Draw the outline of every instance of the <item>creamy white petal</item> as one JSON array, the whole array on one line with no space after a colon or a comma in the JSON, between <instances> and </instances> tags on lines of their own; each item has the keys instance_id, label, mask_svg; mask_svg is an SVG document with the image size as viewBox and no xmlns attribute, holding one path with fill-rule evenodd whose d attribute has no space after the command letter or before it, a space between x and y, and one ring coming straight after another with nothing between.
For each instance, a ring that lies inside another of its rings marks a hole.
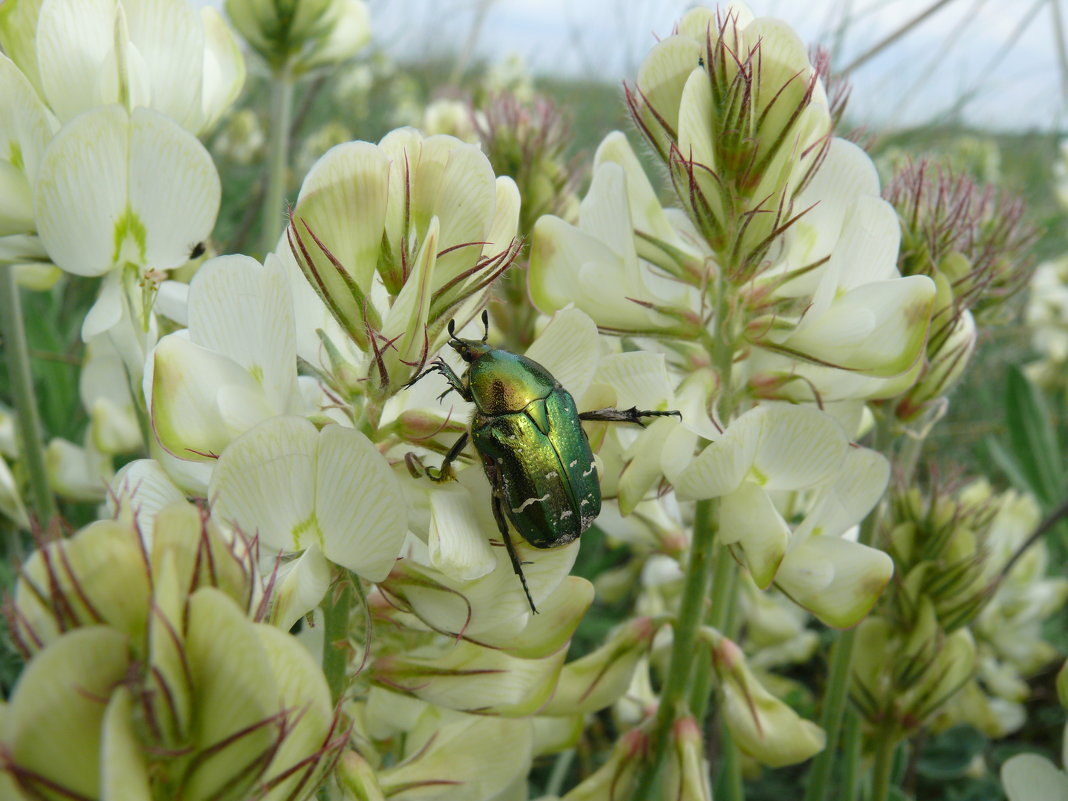
<instances>
[{"instance_id":1,"label":"creamy white petal","mask_svg":"<svg viewBox=\"0 0 1068 801\"><path fill-rule=\"evenodd\" d=\"M525 355L545 367L577 401L581 399L592 379L600 356L600 344L596 325L590 317L580 310L569 308L557 312L549 323L530 346Z\"/></svg>"},{"instance_id":2,"label":"creamy white petal","mask_svg":"<svg viewBox=\"0 0 1068 801\"><path fill-rule=\"evenodd\" d=\"M136 251L144 251L144 231L131 231L119 224L127 209L129 116L120 106L108 106L91 111L68 124L58 132L44 152L35 190L35 213L39 235L54 263L65 271L87 276L100 275L111 269L121 255L117 251L126 237L132 234Z\"/></svg>"},{"instance_id":3,"label":"creamy white petal","mask_svg":"<svg viewBox=\"0 0 1068 801\"><path fill-rule=\"evenodd\" d=\"M208 495L213 514L219 520L240 530L250 537L257 535L264 544L278 551L296 551L316 542L322 548L322 535L315 512L316 466L319 434L309 421L295 417L279 417L267 420L236 439L220 456L211 477Z\"/></svg>"},{"instance_id":4,"label":"creamy white petal","mask_svg":"<svg viewBox=\"0 0 1068 801\"><path fill-rule=\"evenodd\" d=\"M453 578L464 581L480 578L493 570L497 563L488 540L479 528L479 518L472 506L472 499L467 490L456 484L438 486L430 494L431 519L428 544L431 563L436 569Z\"/></svg>"},{"instance_id":5,"label":"creamy white petal","mask_svg":"<svg viewBox=\"0 0 1068 801\"><path fill-rule=\"evenodd\" d=\"M789 551L783 559L775 578L776 585L796 602L828 625L845 628L856 624L870 611L893 574L893 562L887 554L874 548L834 536L813 536Z\"/></svg>"},{"instance_id":6,"label":"creamy white petal","mask_svg":"<svg viewBox=\"0 0 1068 801\"><path fill-rule=\"evenodd\" d=\"M767 588L773 579L786 551L790 535L790 528L775 507L764 488L750 482L744 482L738 489L723 496L720 501L719 518L719 537L724 545L738 543L745 556L745 563L758 587Z\"/></svg>"},{"instance_id":7,"label":"creamy white petal","mask_svg":"<svg viewBox=\"0 0 1068 801\"><path fill-rule=\"evenodd\" d=\"M128 201L131 211L144 226L146 235L142 266L158 269L168 269L179 266L188 260L191 245L209 238L215 223L221 199L221 182L210 154L195 137L158 112L145 108L134 109L130 120Z\"/></svg>"},{"instance_id":8,"label":"creamy white petal","mask_svg":"<svg viewBox=\"0 0 1068 801\"><path fill-rule=\"evenodd\" d=\"M407 529L407 512L400 486L386 460L363 433L336 425L328 425L320 432L315 470L316 485L315 514L322 531L323 553L332 561L347 568L372 581L380 581L387 576L399 554Z\"/></svg>"}]
</instances>

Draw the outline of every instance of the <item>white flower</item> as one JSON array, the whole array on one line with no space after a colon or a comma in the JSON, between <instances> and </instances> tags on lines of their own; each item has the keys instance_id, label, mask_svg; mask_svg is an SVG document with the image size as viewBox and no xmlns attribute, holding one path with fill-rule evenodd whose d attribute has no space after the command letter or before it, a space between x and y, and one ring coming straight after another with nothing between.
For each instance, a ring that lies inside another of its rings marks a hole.
<instances>
[{"instance_id":1,"label":"white flower","mask_svg":"<svg viewBox=\"0 0 1068 801\"><path fill-rule=\"evenodd\" d=\"M682 499L720 498L718 538L747 566L757 586L766 587L773 582L788 596L828 624L840 627L852 626L869 611L893 573L893 562L885 553L842 537L845 532L859 522L882 496L889 479L889 466L885 458L873 451L853 446L836 420L815 408L782 404L761 405L734 420L721 437L704 449L689 465L676 474L671 466L664 467ZM792 527L776 503L793 502L788 516L803 513L801 521Z\"/></svg>"},{"instance_id":2,"label":"white flower","mask_svg":"<svg viewBox=\"0 0 1068 801\"><path fill-rule=\"evenodd\" d=\"M48 0L42 4L36 30L36 58L43 97L63 123L92 108L126 102L132 110L145 105L165 115L195 135L207 130L236 98L244 82L245 68L236 40L214 8L197 9L182 0Z\"/></svg>"}]
</instances>

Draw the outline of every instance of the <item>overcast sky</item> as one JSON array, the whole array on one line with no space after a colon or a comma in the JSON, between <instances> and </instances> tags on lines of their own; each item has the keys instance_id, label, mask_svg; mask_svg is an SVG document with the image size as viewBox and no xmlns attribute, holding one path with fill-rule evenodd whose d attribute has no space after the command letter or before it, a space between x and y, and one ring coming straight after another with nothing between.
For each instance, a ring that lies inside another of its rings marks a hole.
<instances>
[{"instance_id":1,"label":"overcast sky","mask_svg":"<svg viewBox=\"0 0 1068 801\"><path fill-rule=\"evenodd\" d=\"M905 126L938 120L962 103L960 116L967 122L998 128L1063 128L1064 123L1052 4L1059 0L954 0L853 74L852 118L881 126ZM475 48L478 54L494 60L515 51L534 73L553 72L611 81L633 80L637 64L659 36L668 35L675 20L694 3L667 0L370 0L375 39L401 61L427 53L456 52L469 41L480 6L486 6ZM756 14L784 18L810 43L837 44L836 65L842 66L930 6L935 0L754 0L749 4Z\"/></svg>"}]
</instances>

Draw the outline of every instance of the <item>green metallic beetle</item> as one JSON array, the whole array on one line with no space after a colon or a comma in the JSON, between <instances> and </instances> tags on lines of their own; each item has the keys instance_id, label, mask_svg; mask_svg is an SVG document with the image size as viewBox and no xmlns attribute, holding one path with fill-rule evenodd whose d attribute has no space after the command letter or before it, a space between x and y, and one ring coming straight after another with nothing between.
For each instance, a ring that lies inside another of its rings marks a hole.
<instances>
[{"instance_id":1,"label":"green metallic beetle","mask_svg":"<svg viewBox=\"0 0 1068 801\"><path fill-rule=\"evenodd\" d=\"M571 395L543 366L528 358L488 344L488 313L482 312L486 333L481 341L456 338L454 323L449 323L450 344L469 366L461 378L441 359L407 383L409 387L432 372L439 372L450 385L440 398L453 391L475 406L469 429L452 445L437 473L426 472L435 482L453 478L452 464L472 439L492 489L492 510L515 572L519 577L532 612L537 612L508 529L508 520L530 545L543 550L569 544L591 526L601 510L601 494L596 465L581 420L636 423L643 426L642 417L680 415L678 411L652 411L605 409L579 413Z\"/></svg>"}]
</instances>

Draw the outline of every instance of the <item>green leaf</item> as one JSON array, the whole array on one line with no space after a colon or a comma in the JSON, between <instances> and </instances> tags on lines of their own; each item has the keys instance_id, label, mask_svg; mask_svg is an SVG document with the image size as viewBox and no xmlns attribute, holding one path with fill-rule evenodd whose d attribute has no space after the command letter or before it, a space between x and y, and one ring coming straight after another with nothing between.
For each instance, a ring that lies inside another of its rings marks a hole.
<instances>
[{"instance_id":1,"label":"green leaf","mask_svg":"<svg viewBox=\"0 0 1068 801\"><path fill-rule=\"evenodd\" d=\"M1017 367L1013 366L1008 370L1006 392L1006 410L1009 441L1012 453L1020 467L1029 487L1045 505L1052 505L1060 496L1064 486L1064 468L1059 452L1058 441L1046 404L1040 392Z\"/></svg>"},{"instance_id":2,"label":"green leaf","mask_svg":"<svg viewBox=\"0 0 1068 801\"><path fill-rule=\"evenodd\" d=\"M917 762L917 771L925 777L937 780L945 780L957 778L963 775L977 754L981 754L987 742L980 732L968 725L955 726L933 738L926 744Z\"/></svg>"}]
</instances>

